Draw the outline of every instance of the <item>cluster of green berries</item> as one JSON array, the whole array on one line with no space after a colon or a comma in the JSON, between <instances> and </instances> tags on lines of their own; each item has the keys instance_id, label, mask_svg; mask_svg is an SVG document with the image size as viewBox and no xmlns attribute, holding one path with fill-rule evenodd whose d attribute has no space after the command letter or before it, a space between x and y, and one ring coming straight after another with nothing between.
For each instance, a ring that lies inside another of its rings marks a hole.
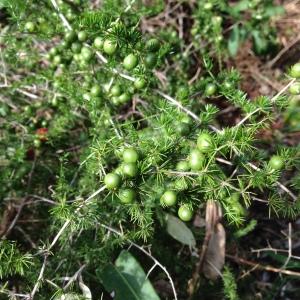
<instances>
[{"instance_id":1,"label":"cluster of green berries","mask_svg":"<svg viewBox=\"0 0 300 300\"><path fill-rule=\"evenodd\" d=\"M117 42L110 39L103 39L102 37L98 36L94 38L92 43L89 44L90 40L88 33L85 31L76 32L72 30L68 30L65 34L64 38L58 46L50 49L47 55L47 59L51 62L53 67L59 67L63 69L70 63L73 61L81 69L85 69L91 62L95 61L95 51L100 51L111 57L117 52L119 46ZM91 86L90 84L92 80L88 79L84 81L84 86L90 88L89 92L84 94L83 97L85 100L89 100L93 97L99 97L102 91L104 91L110 99L112 104L117 105L128 103L132 98L132 94L137 90L141 90L145 88L147 84L146 78L139 76L135 78L135 79L130 89L122 89L123 85L118 82L107 89L105 85L101 90L99 84ZM157 62L157 52L160 48L160 42L156 39L152 38L146 42L145 46L147 53L143 61L144 65L148 68L154 68ZM129 53L124 57L122 65L127 72L131 72L141 64L139 57L136 53Z\"/></svg>"},{"instance_id":2,"label":"cluster of green berries","mask_svg":"<svg viewBox=\"0 0 300 300\"><path fill-rule=\"evenodd\" d=\"M161 197L161 204L164 206L170 207L176 205L178 196L176 192L172 190L167 189L163 194ZM193 212L191 208L188 205L184 204L180 206L178 210L178 215L181 220L186 221L186 222L191 220L193 216Z\"/></svg>"},{"instance_id":3,"label":"cluster of green berries","mask_svg":"<svg viewBox=\"0 0 300 300\"><path fill-rule=\"evenodd\" d=\"M114 191L118 191L118 196L121 202L126 204L134 202L138 196L134 188L128 187L124 188L120 188L125 178L130 180L133 179L137 176L138 172L138 168L137 164L139 157L138 152L134 148L130 147L131 148L126 148L123 152L122 158L123 162L121 164L114 172L106 174L104 178L104 183L107 189Z\"/></svg>"},{"instance_id":4,"label":"cluster of green berries","mask_svg":"<svg viewBox=\"0 0 300 300\"><path fill-rule=\"evenodd\" d=\"M190 170L194 171L198 171L202 169L204 165L206 159L205 154L213 149L213 140L212 136L208 133L203 132L199 134L197 141L197 148L192 149L187 160L183 160L178 162L176 166L176 170L180 172L186 172ZM167 189L161 197L161 202L163 205L168 207L173 206L177 203L177 194L175 191ZM186 221L190 221L193 216L193 211L188 205L184 204L179 207L178 211L178 215L181 220Z\"/></svg>"}]
</instances>

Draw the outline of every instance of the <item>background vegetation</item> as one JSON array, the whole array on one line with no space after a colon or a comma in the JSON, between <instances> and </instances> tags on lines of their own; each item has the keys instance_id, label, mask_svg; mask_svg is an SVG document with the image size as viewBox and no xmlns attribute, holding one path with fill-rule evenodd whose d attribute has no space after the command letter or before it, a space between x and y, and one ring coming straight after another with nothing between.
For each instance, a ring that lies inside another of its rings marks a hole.
<instances>
[{"instance_id":1,"label":"background vegetation","mask_svg":"<svg viewBox=\"0 0 300 300\"><path fill-rule=\"evenodd\" d=\"M0 0L0 88L0 196L0 299L120 299L124 300L195 299L298 299L300 270L299 237L300 190L299 114L300 74L299 29L300 1L246 0L235 1L215 0L206 1L114 0L96 1L72 0Z\"/></svg>"}]
</instances>

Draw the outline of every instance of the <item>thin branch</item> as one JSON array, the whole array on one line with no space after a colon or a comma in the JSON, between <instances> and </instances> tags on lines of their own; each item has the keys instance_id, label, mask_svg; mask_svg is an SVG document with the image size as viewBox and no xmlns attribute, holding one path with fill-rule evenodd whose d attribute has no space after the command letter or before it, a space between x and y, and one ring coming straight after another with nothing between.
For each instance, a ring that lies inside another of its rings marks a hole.
<instances>
[{"instance_id":1,"label":"thin branch","mask_svg":"<svg viewBox=\"0 0 300 300\"><path fill-rule=\"evenodd\" d=\"M270 103L274 103L288 88L296 81L296 78L294 78L280 91L270 100L272 102Z\"/></svg>"},{"instance_id":2,"label":"thin branch","mask_svg":"<svg viewBox=\"0 0 300 300\"><path fill-rule=\"evenodd\" d=\"M35 294L38 288L39 282L42 280L45 269L46 262L50 251L56 244L60 237L69 225L71 223L71 219L67 219L59 231L53 239L51 243L48 248L43 251L44 253L44 262L41 269L39 277L31 293L30 294L30 300L33 300ZM83 202L75 211L75 214L88 202L101 192L107 187L103 186L100 188L86 199Z\"/></svg>"},{"instance_id":3,"label":"thin branch","mask_svg":"<svg viewBox=\"0 0 300 300\"><path fill-rule=\"evenodd\" d=\"M39 285L43 278L44 272L45 270L48 257L48 254L46 254L45 253L44 258L43 264L41 269L37 280L31 293L30 294L29 298L30 300L34 299L34 297L38 289Z\"/></svg>"},{"instance_id":4,"label":"thin branch","mask_svg":"<svg viewBox=\"0 0 300 300\"><path fill-rule=\"evenodd\" d=\"M158 90L154 90L155 92L167 100L171 103L176 106L190 116L195 120L200 123L201 123L201 121L199 117L195 114L182 105L182 104L170 96ZM208 126L215 132L220 133L221 131L215 127L211 125Z\"/></svg>"},{"instance_id":5,"label":"thin branch","mask_svg":"<svg viewBox=\"0 0 300 300\"><path fill-rule=\"evenodd\" d=\"M293 271L289 270L284 270L280 268L276 268L268 265L266 266L255 262L249 261L245 259L236 256L228 255L227 253L226 257L234 261L239 264L242 264L247 265L252 267L256 267L257 269L266 271L271 272L283 274L293 276L300 277L300 273L298 272Z\"/></svg>"},{"instance_id":6,"label":"thin branch","mask_svg":"<svg viewBox=\"0 0 300 300\"><path fill-rule=\"evenodd\" d=\"M65 17L61 12L60 9L57 4L56 0L51 0L51 2L53 6L57 12L59 16L62 21L63 25L69 30L72 30L72 28L69 23L67 19Z\"/></svg>"}]
</instances>

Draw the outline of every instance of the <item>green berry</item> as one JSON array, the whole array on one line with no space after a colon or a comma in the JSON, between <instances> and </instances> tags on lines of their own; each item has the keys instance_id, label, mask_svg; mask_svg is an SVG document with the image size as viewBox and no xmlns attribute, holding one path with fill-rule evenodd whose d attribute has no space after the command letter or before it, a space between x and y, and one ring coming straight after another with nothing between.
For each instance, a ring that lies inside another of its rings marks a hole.
<instances>
[{"instance_id":1,"label":"green berry","mask_svg":"<svg viewBox=\"0 0 300 300\"><path fill-rule=\"evenodd\" d=\"M300 93L300 83L295 83L291 85L289 89L289 92L293 95L299 95Z\"/></svg>"},{"instance_id":2,"label":"green berry","mask_svg":"<svg viewBox=\"0 0 300 300\"><path fill-rule=\"evenodd\" d=\"M130 54L126 56L123 61L124 68L127 70L131 70L135 68L136 67L138 63L138 59L136 55L132 54Z\"/></svg>"},{"instance_id":3,"label":"green berry","mask_svg":"<svg viewBox=\"0 0 300 300\"><path fill-rule=\"evenodd\" d=\"M152 52L154 52L158 51L160 47L160 43L157 39L153 38L149 40L148 40L146 44L146 49Z\"/></svg>"},{"instance_id":4,"label":"green berry","mask_svg":"<svg viewBox=\"0 0 300 300\"><path fill-rule=\"evenodd\" d=\"M60 55L55 55L53 58L53 63L55 66L59 65L62 61L62 59Z\"/></svg>"},{"instance_id":5,"label":"green berry","mask_svg":"<svg viewBox=\"0 0 300 300\"><path fill-rule=\"evenodd\" d=\"M148 53L150 54L147 54L144 60L145 65L149 68L154 68L156 66L157 62L157 55L153 53Z\"/></svg>"},{"instance_id":6,"label":"green berry","mask_svg":"<svg viewBox=\"0 0 300 300\"><path fill-rule=\"evenodd\" d=\"M213 4L210 2L206 2L203 7L204 10L211 10L213 8Z\"/></svg>"},{"instance_id":7,"label":"green berry","mask_svg":"<svg viewBox=\"0 0 300 300\"><path fill-rule=\"evenodd\" d=\"M123 155L123 159L125 163L136 163L138 159L138 155L137 151L133 148L128 148L124 150Z\"/></svg>"},{"instance_id":8,"label":"green berry","mask_svg":"<svg viewBox=\"0 0 300 300\"><path fill-rule=\"evenodd\" d=\"M177 163L176 168L177 171L185 172L189 170L190 168L189 163L186 161L181 161Z\"/></svg>"},{"instance_id":9,"label":"green berry","mask_svg":"<svg viewBox=\"0 0 300 300\"><path fill-rule=\"evenodd\" d=\"M204 164L205 158L203 154L197 149L195 149L191 151L189 158L189 164L191 169L197 171L197 170L201 170Z\"/></svg>"},{"instance_id":10,"label":"green berry","mask_svg":"<svg viewBox=\"0 0 300 300\"><path fill-rule=\"evenodd\" d=\"M300 63L297 63L291 67L290 75L294 78L300 78Z\"/></svg>"},{"instance_id":11,"label":"green berry","mask_svg":"<svg viewBox=\"0 0 300 300\"><path fill-rule=\"evenodd\" d=\"M208 96L213 96L216 92L216 85L212 83L210 83L206 85L205 91L205 95Z\"/></svg>"},{"instance_id":12,"label":"green berry","mask_svg":"<svg viewBox=\"0 0 300 300\"><path fill-rule=\"evenodd\" d=\"M103 50L106 54L111 55L115 53L117 48L117 43L110 40L105 40L103 46Z\"/></svg>"},{"instance_id":13,"label":"green berry","mask_svg":"<svg viewBox=\"0 0 300 300\"><path fill-rule=\"evenodd\" d=\"M223 84L224 88L229 90L233 88L233 84L229 81L225 81Z\"/></svg>"},{"instance_id":14,"label":"green berry","mask_svg":"<svg viewBox=\"0 0 300 300\"><path fill-rule=\"evenodd\" d=\"M100 96L101 92L101 87L100 89L99 85L95 85L91 88L90 93L93 97L95 97Z\"/></svg>"},{"instance_id":15,"label":"green berry","mask_svg":"<svg viewBox=\"0 0 300 300\"><path fill-rule=\"evenodd\" d=\"M72 42L71 49L73 53L79 53L81 52L81 48L82 48L81 44L77 42L74 42L73 44Z\"/></svg>"},{"instance_id":16,"label":"green berry","mask_svg":"<svg viewBox=\"0 0 300 300\"><path fill-rule=\"evenodd\" d=\"M134 87L137 89L142 89L146 86L146 82L145 79L141 78L137 78L134 82Z\"/></svg>"},{"instance_id":17,"label":"green berry","mask_svg":"<svg viewBox=\"0 0 300 300\"><path fill-rule=\"evenodd\" d=\"M177 195L174 191L170 190L166 190L168 191L165 191L161 198L162 198L162 202L167 206L172 206L176 204L177 200Z\"/></svg>"},{"instance_id":18,"label":"green berry","mask_svg":"<svg viewBox=\"0 0 300 300\"><path fill-rule=\"evenodd\" d=\"M108 190L109 189L115 189L119 187L121 183L121 177L117 174L113 173L110 173L106 174L104 179L104 183Z\"/></svg>"},{"instance_id":19,"label":"green berry","mask_svg":"<svg viewBox=\"0 0 300 300\"><path fill-rule=\"evenodd\" d=\"M83 95L83 99L86 101L90 101L91 99L91 95L88 93L84 93Z\"/></svg>"},{"instance_id":20,"label":"green berry","mask_svg":"<svg viewBox=\"0 0 300 300\"><path fill-rule=\"evenodd\" d=\"M65 35L65 37L64 37L67 42L73 42L76 38L76 33L73 31L67 31Z\"/></svg>"},{"instance_id":21,"label":"green berry","mask_svg":"<svg viewBox=\"0 0 300 300\"><path fill-rule=\"evenodd\" d=\"M34 142L34 147L37 148L39 148L41 145L41 141L38 139L34 139L33 144Z\"/></svg>"},{"instance_id":22,"label":"green berry","mask_svg":"<svg viewBox=\"0 0 300 300\"><path fill-rule=\"evenodd\" d=\"M83 42L87 40L88 36L86 32L84 31L80 31L79 33L78 31L77 37L79 41Z\"/></svg>"},{"instance_id":23,"label":"green berry","mask_svg":"<svg viewBox=\"0 0 300 300\"><path fill-rule=\"evenodd\" d=\"M102 48L104 43L102 38L100 37L96 37L94 41L94 47L99 50L103 49Z\"/></svg>"},{"instance_id":24,"label":"green berry","mask_svg":"<svg viewBox=\"0 0 300 300\"><path fill-rule=\"evenodd\" d=\"M123 169L123 174L127 177L133 178L134 177L137 175L138 171L137 165L134 163L124 163L122 167Z\"/></svg>"},{"instance_id":25,"label":"green berry","mask_svg":"<svg viewBox=\"0 0 300 300\"><path fill-rule=\"evenodd\" d=\"M211 134L210 136L208 133L201 133L198 137L197 142L197 146L200 151L204 153L210 151L212 149L212 145L213 145Z\"/></svg>"},{"instance_id":26,"label":"green berry","mask_svg":"<svg viewBox=\"0 0 300 300\"><path fill-rule=\"evenodd\" d=\"M121 94L121 89L120 85L116 84L117 85L112 86L111 91L111 95L114 96L120 96Z\"/></svg>"},{"instance_id":27,"label":"green berry","mask_svg":"<svg viewBox=\"0 0 300 300\"><path fill-rule=\"evenodd\" d=\"M136 199L136 195L137 197L135 190L134 190L130 188L125 188L127 189L121 189L118 196L121 202L125 204L128 204L134 202Z\"/></svg>"},{"instance_id":28,"label":"green berry","mask_svg":"<svg viewBox=\"0 0 300 300\"><path fill-rule=\"evenodd\" d=\"M190 127L189 124L188 124L184 122L180 122L176 124L176 129L179 134L183 136L187 135L187 133L188 135L190 131Z\"/></svg>"},{"instance_id":29,"label":"green berry","mask_svg":"<svg viewBox=\"0 0 300 300\"><path fill-rule=\"evenodd\" d=\"M120 104L119 97L115 96L111 97L111 102L115 105L119 105Z\"/></svg>"},{"instance_id":30,"label":"green berry","mask_svg":"<svg viewBox=\"0 0 300 300\"><path fill-rule=\"evenodd\" d=\"M81 57L83 61L87 62L91 60L93 56L93 52L88 48L87 47L83 47L81 50Z\"/></svg>"},{"instance_id":31,"label":"green berry","mask_svg":"<svg viewBox=\"0 0 300 300\"><path fill-rule=\"evenodd\" d=\"M192 211L188 206L184 205L180 206L180 207L178 211L178 215L181 220L187 222L191 220L193 216L193 212Z\"/></svg>"},{"instance_id":32,"label":"green berry","mask_svg":"<svg viewBox=\"0 0 300 300\"><path fill-rule=\"evenodd\" d=\"M124 104L130 101L131 99L131 98L130 94L126 93L122 93L124 94L121 94L118 98L119 103Z\"/></svg>"},{"instance_id":33,"label":"green berry","mask_svg":"<svg viewBox=\"0 0 300 300\"><path fill-rule=\"evenodd\" d=\"M25 25L25 29L26 31L31 33L35 31L35 27L36 28L34 23L32 22L27 22Z\"/></svg>"},{"instance_id":34,"label":"green berry","mask_svg":"<svg viewBox=\"0 0 300 300\"><path fill-rule=\"evenodd\" d=\"M272 156L269 162L269 166L273 169L275 170L279 170L283 168L284 166L284 161L281 156L275 155L273 156Z\"/></svg>"},{"instance_id":35,"label":"green berry","mask_svg":"<svg viewBox=\"0 0 300 300\"><path fill-rule=\"evenodd\" d=\"M49 54L52 56L54 56L58 54L58 49L54 47L49 50Z\"/></svg>"}]
</instances>

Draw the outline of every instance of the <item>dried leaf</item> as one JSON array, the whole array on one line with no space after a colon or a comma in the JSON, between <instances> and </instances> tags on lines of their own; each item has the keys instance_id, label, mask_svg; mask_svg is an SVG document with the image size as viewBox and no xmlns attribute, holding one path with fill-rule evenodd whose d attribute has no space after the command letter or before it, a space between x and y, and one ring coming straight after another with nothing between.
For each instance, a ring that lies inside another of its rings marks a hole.
<instances>
[{"instance_id":1,"label":"dried leaf","mask_svg":"<svg viewBox=\"0 0 300 300\"><path fill-rule=\"evenodd\" d=\"M223 225L219 222L215 227L215 228L211 235L206 253L203 264L203 272L205 276L209 279L214 280L220 276L223 267L225 262L225 248L226 234Z\"/></svg>"}]
</instances>

